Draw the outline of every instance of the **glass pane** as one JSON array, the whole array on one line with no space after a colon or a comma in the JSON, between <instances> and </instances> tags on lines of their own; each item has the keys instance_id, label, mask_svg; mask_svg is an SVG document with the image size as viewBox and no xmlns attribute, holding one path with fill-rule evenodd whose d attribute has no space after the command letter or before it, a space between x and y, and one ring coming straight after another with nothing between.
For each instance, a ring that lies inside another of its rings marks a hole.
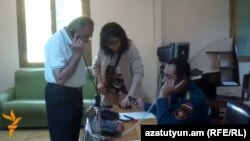
<instances>
[{"instance_id":1,"label":"glass pane","mask_svg":"<svg viewBox=\"0 0 250 141\"><path fill-rule=\"evenodd\" d=\"M56 21L57 31L64 27L68 25L70 21L77 17L78 17L82 15L82 7L81 0L56 0L56 17L57 15Z\"/></svg>"},{"instance_id":2,"label":"glass pane","mask_svg":"<svg viewBox=\"0 0 250 141\"><path fill-rule=\"evenodd\" d=\"M26 29L26 33L27 53L27 60L29 63L33 63L44 62L44 47L46 42L51 34L51 15L50 4L50 0L25 0L25 9Z\"/></svg>"},{"instance_id":3,"label":"glass pane","mask_svg":"<svg viewBox=\"0 0 250 141\"><path fill-rule=\"evenodd\" d=\"M237 42L238 52L239 56L250 56L250 19L249 21L250 17L250 1L248 0L237 0L237 35Z\"/></svg>"}]
</instances>

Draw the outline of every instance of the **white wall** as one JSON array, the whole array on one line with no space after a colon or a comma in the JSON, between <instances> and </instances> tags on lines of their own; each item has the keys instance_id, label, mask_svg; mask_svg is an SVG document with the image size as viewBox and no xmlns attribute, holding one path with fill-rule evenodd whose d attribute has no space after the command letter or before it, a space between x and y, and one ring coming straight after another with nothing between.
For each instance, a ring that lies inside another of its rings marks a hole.
<instances>
[{"instance_id":1,"label":"white wall","mask_svg":"<svg viewBox=\"0 0 250 141\"><path fill-rule=\"evenodd\" d=\"M230 25L229 16L229 0L163 0L163 9L162 7L163 15L163 25L162 29L163 31L163 44L167 44L171 42L180 42L185 41L190 42L190 52L189 59L192 60L192 58L209 45L221 40L229 37L229 23Z\"/></svg>"},{"instance_id":2,"label":"white wall","mask_svg":"<svg viewBox=\"0 0 250 141\"><path fill-rule=\"evenodd\" d=\"M19 67L19 59L18 48L17 27L16 4L16 0L1 0L0 5L0 20L1 18L0 27L0 44L1 42L0 49L0 92L14 85L14 74L15 70Z\"/></svg>"},{"instance_id":3,"label":"white wall","mask_svg":"<svg viewBox=\"0 0 250 141\"><path fill-rule=\"evenodd\" d=\"M126 32L128 37L133 41L139 50L141 54L143 60L145 75L143 82L145 87L145 91L151 100L155 95L156 85L156 65L155 44L154 37L155 39L154 15L154 1L150 0L107 0L103 1L97 0L91 0L90 2L91 16L95 23L95 28L92 41L92 57L94 58L96 54L97 50L99 46L99 34L102 26L108 22L114 21L120 24L124 28Z\"/></svg>"},{"instance_id":4,"label":"white wall","mask_svg":"<svg viewBox=\"0 0 250 141\"><path fill-rule=\"evenodd\" d=\"M206 60L199 60L197 65L193 63L197 63L197 56L206 48L222 40L229 38L230 27L230 23L229 0L163 0L162 15L162 29L163 45L172 42L179 42L186 41L190 42L190 49L189 60L191 64L191 67L196 66L201 64L205 66L207 62ZM250 62L239 62L240 81L242 85L242 81L243 75L250 71Z\"/></svg>"}]
</instances>

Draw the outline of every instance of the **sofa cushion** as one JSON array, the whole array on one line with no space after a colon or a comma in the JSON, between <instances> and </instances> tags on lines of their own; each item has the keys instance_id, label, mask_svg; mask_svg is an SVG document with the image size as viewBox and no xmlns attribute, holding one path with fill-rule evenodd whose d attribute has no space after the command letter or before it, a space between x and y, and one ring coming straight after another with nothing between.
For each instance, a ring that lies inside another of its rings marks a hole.
<instances>
[{"instance_id":1,"label":"sofa cushion","mask_svg":"<svg viewBox=\"0 0 250 141\"><path fill-rule=\"evenodd\" d=\"M44 75L44 69L42 68L36 69L38 68L30 68L26 69L18 69L15 74L15 85L11 91L6 91L6 93L0 93L0 109L1 113L9 114L12 109L17 117L22 117L22 120L18 126L19 127L47 127L46 107L45 102L45 96L44 92L47 83L46 83ZM83 88L83 101L84 105L83 112L83 119L86 119L85 109L86 111L90 105L93 105L94 99L93 99L96 92L95 88L90 77L94 78L93 79L94 83L96 83L92 72L90 68L91 77L88 72L87 75L87 79L86 83ZM0 115L0 128L7 128L11 121L3 119ZM85 120L82 121L83 125Z\"/></svg>"},{"instance_id":2,"label":"sofa cushion","mask_svg":"<svg viewBox=\"0 0 250 141\"><path fill-rule=\"evenodd\" d=\"M37 100L21 99L23 100L18 99L20 100L15 100L3 103L3 113L10 115L10 111L13 110L14 114L15 112L16 117L22 117L22 119L19 125L19 127L48 127L47 122L46 107L45 100ZM93 104L93 101L89 99L85 100L83 100L84 106L83 110L82 125L84 125L86 118L85 112L88 108L89 106ZM3 127L7 127L7 125L11 124L11 122L7 120L3 120Z\"/></svg>"},{"instance_id":3,"label":"sofa cushion","mask_svg":"<svg viewBox=\"0 0 250 141\"><path fill-rule=\"evenodd\" d=\"M93 72L91 68L92 67L86 67L86 82L83 87L83 97L84 99L93 100L96 93L96 87L95 89L96 84L96 80L93 74Z\"/></svg>"},{"instance_id":4,"label":"sofa cushion","mask_svg":"<svg viewBox=\"0 0 250 141\"><path fill-rule=\"evenodd\" d=\"M15 100L3 103L3 112L9 114L11 110L13 110L15 114L24 118L27 117L46 117L46 110L45 101L43 100L30 100L26 99L28 100Z\"/></svg>"},{"instance_id":5,"label":"sofa cushion","mask_svg":"<svg viewBox=\"0 0 250 141\"><path fill-rule=\"evenodd\" d=\"M20 69L16 71L15 76L15 99L44 99L44 92L46 84L46 81L44 77L44 69L42 68L40 69ZM87 80L84 86L83 87L83 95L84 99L93 99L95 94L96 94L94 84L92 83L96 83L96 81L90 68L90 74L91 74L90 76L87 70L87 74L86 78ZM93 79L93 82L90 80Z\"/></svg>"},{"instance_id":6,"label":"sofa cushion","mask_svg":"<svg viewBox=\"0 0 250 141\"><path fill-rule=\"evenodd\" d=\"M18 125L20 127L47 127L47 123L46 110L45 101L43 100L14 100L12 101L6 102L2 105L3 107L3 113L9 115L11 110L15 113L16 117L23 117ZM4 120L3 126L6 127L7 127L7 125L11 124L11 121L7 120Z\"/></svg>"},{"instance_id":7,"label":"sofa cushion","mask_svg":"<svg viewBox=\"0 0 250 141\"><path fill-rule=\"evenodd\" d=\"M15 99L44 99L44 93L46 82L44 76L44 69L40 68L42 69L20 69L16 71L15 76Z\"/></svg>"}]
</instances>

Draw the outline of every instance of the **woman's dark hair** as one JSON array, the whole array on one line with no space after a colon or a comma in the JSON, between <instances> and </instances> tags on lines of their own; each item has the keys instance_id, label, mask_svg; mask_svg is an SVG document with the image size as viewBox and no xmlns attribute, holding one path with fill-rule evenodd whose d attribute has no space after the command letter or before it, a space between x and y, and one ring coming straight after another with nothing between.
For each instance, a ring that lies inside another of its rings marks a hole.
<instances>
[{"instance_id":1,"label":"woman's dark hair","mask_svg":"<svg viewBox=\"0 0 250 141\"><path fill-rule=\"evenodd\" d=\"M189 63L185 60L180 58L173 58L175 59L171 59L168 63L168 64L172 64L175 65L176 70L175 71L176 77L177 75L177 80L182 80L185 75L187 78L188 79L190 79L190 67Z\"/></svg>"},{"instance_id":2,"label":"woman's dark hair","mask_svg":"<svg viewBox=\"0 0 250 141\"><path fill-rule=\"evenodd\" d=\"M124 29L118 24L114 22L111 22L106 24L102 27L100 34L100 46L103 51L108 55L112 55L114 53L112 49L110 49L107 45L108 40L113 37L115 38L119 38L121 42L121 46L119 52L121 54L127 51L129 47L129 43L130 39L129 40Z\"/></svg>"}]
</instances>

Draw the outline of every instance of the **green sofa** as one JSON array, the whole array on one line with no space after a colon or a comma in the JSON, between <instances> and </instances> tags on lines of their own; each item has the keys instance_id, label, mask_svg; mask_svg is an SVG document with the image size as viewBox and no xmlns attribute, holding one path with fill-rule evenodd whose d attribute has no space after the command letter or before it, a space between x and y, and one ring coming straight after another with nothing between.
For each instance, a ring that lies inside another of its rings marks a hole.
<instances>
[{"instance_id":1,"label":"green sofa","mask_svg":"<svg viewBox=\"0 0 250 141\"><path fill-rule=\"evenodd\" d=\"M44 95L44 91L46 84L44 77L44 72L43 68L39 69L20 69L15 72L15 86L6 90L6 91L0 93L0 128L7 128L11 122L3 118L2 113L9 115L11 110L15 113L16 117L22 117L21 121L19 122L18 127L47 127L47 121L45 104ZM90 76L87 72L87 81L83 88L83 92L84 114L86 108L92 103L94 96L96 92L90 78ZM93 79L93 75L91 72L91 76ZM82 118L85 119L85 116Z\"/></svg>"}]
</instances>

